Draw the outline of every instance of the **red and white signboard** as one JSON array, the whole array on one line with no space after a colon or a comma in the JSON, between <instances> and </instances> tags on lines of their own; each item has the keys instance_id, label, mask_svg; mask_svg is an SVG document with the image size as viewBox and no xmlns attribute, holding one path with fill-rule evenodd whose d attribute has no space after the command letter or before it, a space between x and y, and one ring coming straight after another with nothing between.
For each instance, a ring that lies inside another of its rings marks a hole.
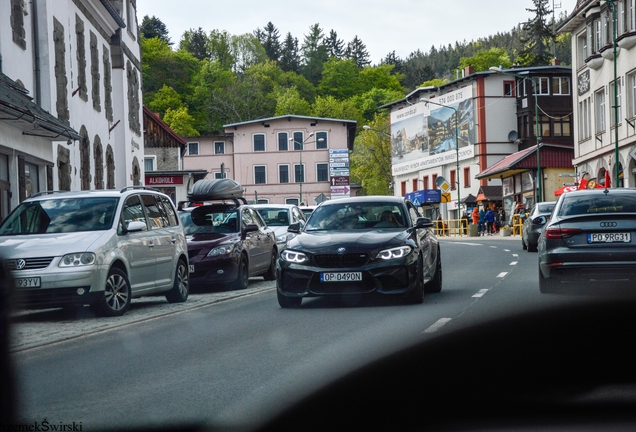
<instances>
[{"instance_id":1,"label":"red and white signboard","mask_svg":"<svg viewBox=\"0 0 636 432\"><path fill-rule=\"evenodd\" d=\"M179 175L179 176L146 175L145 180L145 186L154 186L175 185L179 185L183 184L183 176Z\"/></svg>"}]
</instances>

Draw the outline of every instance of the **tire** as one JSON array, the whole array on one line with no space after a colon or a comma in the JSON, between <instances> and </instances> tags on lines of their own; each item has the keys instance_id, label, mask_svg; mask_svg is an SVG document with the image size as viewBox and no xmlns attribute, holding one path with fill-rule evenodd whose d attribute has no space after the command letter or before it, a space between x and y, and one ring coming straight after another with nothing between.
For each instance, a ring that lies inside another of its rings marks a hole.
<instances>
[{"instance_id":1,"label":"tire","mask_svg":"<svg viewBox=\"0 0 636 432\"><path fill-rule=\"evenodd\" d=\"M270 266L267 271L263 276L264 280L267 281L271 281L276 280L276 261L278 256L275 249L273 250L272 250Z\"/></svg>"},{"instance_id":2,"label":"tire","mask_svg":"<svg viewBox=\"0 0 636 432\"><path fill-rule=\"evenodd\" d=\"M538 245L534 245L530 243L528 243L527 246L527 251L530 252L537 252L538 248Z\"/></svg>"},{"instance_id":3,"label":"tire","mask_svg":"<svg viewBox=\"0 0 636 432\"><path fill-rule=\"evenodd\" d=\"M126 274L121 270L117 268L111 268L108 275L103 298L97 304L93 305L93 309L96 315L104 317L111 317L122 316L129 309L131 300L131 290L129 281Z\"/></svg>"},{"instance_id":4,"label":"tire","mask_svg":"<svg viewBox=\"0 0 636 432\"><path fill-rule=\"evenodd\" d=\"M189 293L189 272L188 267L184 260L180 259L175 270L175 277L172 289L165 296L169 303L179 303L184 302L187 300Z\"/></svg>"},{"instance_id":5,"label":"tire","mask_svg":"<svg viewBox=\"0 0 636 432\"><path fill-rule=\"evenodd\" d=\"M528 247L524 239L523 238L522 236L522 248L523 250L527 250L528 248Z\"/></svg>"},{"instance_id":6,"label":"tire","mask_svg":"<svg viewBox=\"0 0 636 432\"><path fill-rule=\"evenodd\" d=\"M435 269L435 274L431 281L424 286L424 293L439 293L442 289L442 274L441 253L438 247L436 270Z\"/></svg>"},{"instance_id":7,"label":"tire","mask_svg":"<svg viewBox=\"0 0 636 432\"><path fill-rule=\"evenodd\" d=\"M239 261L238 266L238 271L237 277L234 282L233 285L235 289L246 289L249 284L249 270L247 258L244 254L242 254Z\"/></svg>"},{"instance_id":8,"label":"tire","mask_svg":"<svg viewBox=\"0 0 636 432\"><path fill-rule=\"evenodd\" d=\"M278 302L281 308L299 308L302 302L302 297L288 297L282 294L277 290L277 296Z\"/></svg>"},{"instance_id":9,"label":"tire","mask_svg":"<svg viewBox=\"0 0 636 432\"><path fill-rule=\"evenodd\" d=\"M555 282L550 278L544 278L539 268L539 289L541 293L546 294L554 293L556 290L557 286Z\"/></svg>"},{"instance_id":10,"label":"tire","mask_svg":"<svg viewBox=\"0 0 636 432\"><path fill-rule=\"evenodd\" d=\"M409 302L413 304L419 304L423 303L424 297L424 285L423 281L424 277L423 272L423 265L421 257L418 263L417 276L417 280L415 288L409 293L408 298Z\"/></svg>"}]
</instances>

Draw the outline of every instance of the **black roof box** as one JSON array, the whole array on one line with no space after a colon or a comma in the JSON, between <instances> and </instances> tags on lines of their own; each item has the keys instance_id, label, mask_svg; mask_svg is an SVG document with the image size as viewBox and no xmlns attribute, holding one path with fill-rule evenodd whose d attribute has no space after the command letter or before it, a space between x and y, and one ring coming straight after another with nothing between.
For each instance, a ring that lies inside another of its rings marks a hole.
<instances>
[{"instance_id":1,"label":"black roof box","mask_svg":"<svg viewBox=\"0 0 636 432\"><path fill-rule=\"evenodd\" d=\"M188 193L188 199L191 201L196 201L217 200L241 198L243 197L243 187L233 179L225 178L223 179L202 179L195 182L190 193Z\"/></svg>"}]
</instances>

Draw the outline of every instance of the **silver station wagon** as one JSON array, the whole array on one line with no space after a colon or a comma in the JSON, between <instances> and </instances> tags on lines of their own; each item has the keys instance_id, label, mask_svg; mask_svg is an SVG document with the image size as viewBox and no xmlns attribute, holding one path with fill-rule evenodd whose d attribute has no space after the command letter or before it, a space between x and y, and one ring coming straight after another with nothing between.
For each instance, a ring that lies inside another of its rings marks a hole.
<instances>
[{"instance_id":1,"label":"silver station wagon","mask_svg":"<svg viewBox=\"0 0 636 432\"><path fill-rule=\"evenodd\" d=\"M169 302L184 302L189 295L187 246L183 229L173 204L167 196L151 188L129 187L120 190L111 190L72 192L43 192L22 202L0 225L0 256L5 260L15 279L17 306L25 308L72 308L90 304L98 316L120 316L128 310L132 298L147 295L164 294Z\"/></svg>"}]
</instances>

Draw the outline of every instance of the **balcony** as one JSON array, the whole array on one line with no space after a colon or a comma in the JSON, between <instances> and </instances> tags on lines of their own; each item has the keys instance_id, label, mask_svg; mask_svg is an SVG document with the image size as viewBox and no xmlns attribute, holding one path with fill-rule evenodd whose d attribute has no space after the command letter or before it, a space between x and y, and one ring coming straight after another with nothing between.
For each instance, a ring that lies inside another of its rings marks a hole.
<instances>
[{"instance_id":1,"label":"balcony","mask_svg":"<svg viewBox=\"0 0 636 432\"><path fill-rule=\"evenodd\" d=\"M585 59L585 61L588 67L595 70L599 69L602 65L605 59L598 53L592 55Z\"/></svg>"}]
</instances>

